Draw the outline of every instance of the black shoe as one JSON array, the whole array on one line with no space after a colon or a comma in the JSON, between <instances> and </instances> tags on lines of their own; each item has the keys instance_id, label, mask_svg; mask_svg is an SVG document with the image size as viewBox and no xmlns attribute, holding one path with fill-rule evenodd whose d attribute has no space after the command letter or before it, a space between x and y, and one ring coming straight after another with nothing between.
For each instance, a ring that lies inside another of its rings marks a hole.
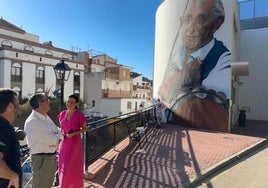
<instances>
[{"instance_id":1,"label":"black shoe","mask_svg":"<svg viewBox=\"0 0 268 188\"><path fill-rule=\"evenodd\" d=\"M59 181L57 180L56 179L53 183L54 188L55 187L59 185Z\"/></svg>"}]
</instances>

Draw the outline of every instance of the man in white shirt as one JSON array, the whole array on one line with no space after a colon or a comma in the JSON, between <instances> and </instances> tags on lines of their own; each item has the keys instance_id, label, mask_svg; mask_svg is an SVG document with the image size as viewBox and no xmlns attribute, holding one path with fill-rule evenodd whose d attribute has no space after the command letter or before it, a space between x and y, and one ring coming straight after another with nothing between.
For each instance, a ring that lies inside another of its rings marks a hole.
<instances>
[{"instance_id":1,"label":"man in white shirt","mask_svg":"<svg viewBox=\"0 0 268 188\"><path fill-rule=\"evenodd\" d=\"M26 120L25 123L24 129L26 133L26 138L29 148L30 146L32 171L33 176L32 185L33 188L47 188L52 187L53 182L55 173L57 168L56 153L59 141L63 139L63 136L59 129L47 114L50 110L50 104L49 99L45 95L41 94L35 94L29 101L32 108L32 112Z\"/></svg>"}]
</instances>

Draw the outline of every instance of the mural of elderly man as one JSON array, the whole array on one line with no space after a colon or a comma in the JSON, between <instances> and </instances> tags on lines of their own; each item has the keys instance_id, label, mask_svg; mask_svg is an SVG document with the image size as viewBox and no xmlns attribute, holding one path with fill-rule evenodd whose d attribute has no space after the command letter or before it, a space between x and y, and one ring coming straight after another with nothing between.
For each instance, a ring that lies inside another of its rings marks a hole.
<instances>
[{"instance_id":1,"label":"mural of elderly man","mask_svg":"<svg viewBox=\"0 0 268 188\"><path fill-rule=\"evenodd\" d=\"M231 56L230 52L223 43L215 38L214 33L223 25L225 18L225 14L223 4L221 0L188 0L183 16L180 19L180 35L182 43L176 49L170 57L169 61L162 84L159 89L158 94L161 99L173 113L173 123L202 128L206 128L226 131L228 127L228 109L229 105L228 100L230 97L230 82L231 72L230 68ZM219 122L219 120L223 122L216 127L215 122Z\"/></svg>"}]
</instances>

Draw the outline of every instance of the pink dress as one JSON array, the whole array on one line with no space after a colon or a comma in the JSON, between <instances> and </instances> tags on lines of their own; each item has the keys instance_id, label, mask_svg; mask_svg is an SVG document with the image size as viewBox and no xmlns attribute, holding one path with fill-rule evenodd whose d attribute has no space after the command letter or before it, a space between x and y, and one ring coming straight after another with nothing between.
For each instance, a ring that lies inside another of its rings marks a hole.
<instances>
[{"instance_id":1,"label":"pink dress","mask_svg":"<svg viewBox=\"0 0 268 188\"><path fill-rule=\"evenodd\" d=\"M63 141L59 144L58 157L58 172L59 178L60 188L83 188L83 149L81 137L79 134L70 138L65 137ZM79 111L77 111L73 114L69 120L67 120L67 111L65 110L60 113L58 117L62 131L63 135L66 135L69 130L77 131L81 129L83 124L87 121L83 113Z\"/></svg>"}]
</instances>

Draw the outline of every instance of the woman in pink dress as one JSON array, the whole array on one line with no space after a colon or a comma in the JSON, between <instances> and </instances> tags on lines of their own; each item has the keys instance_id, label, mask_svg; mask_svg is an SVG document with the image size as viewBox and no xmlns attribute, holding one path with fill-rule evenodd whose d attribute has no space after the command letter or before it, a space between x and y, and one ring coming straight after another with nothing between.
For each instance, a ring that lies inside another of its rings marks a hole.
<instances>
[{"instance_id":1,"label":"woman in pink dress","mask_svg":"<svg viewBox=\"0 0 268 188\"><path fill-rule=\"evenodd\" d=\"M61 130L64 136L64 140L59 144L58 155L58 164L59 186L61 188L83 188L83 148L82 144L81 133L86 132L86 119L83 113L77 110L79 103L79 98L75 95L70 95L67 100L66 103L67 110L62 111L58 116L60 124Z\"/></svg>"}]
</instances>

